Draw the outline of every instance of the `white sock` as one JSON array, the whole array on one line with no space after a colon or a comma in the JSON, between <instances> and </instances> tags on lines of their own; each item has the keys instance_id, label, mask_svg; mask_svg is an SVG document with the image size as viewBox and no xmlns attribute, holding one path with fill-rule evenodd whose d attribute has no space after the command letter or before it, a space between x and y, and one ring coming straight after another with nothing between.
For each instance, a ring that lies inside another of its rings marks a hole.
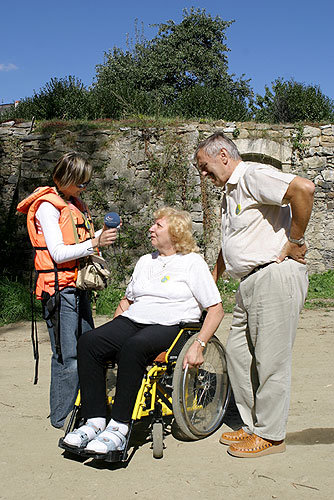
<instances>
[{"instance_id":1,"label":"white sock","mask_svg":"<svg viewBox=\"0 0 334 500\"><path fill-rule=\"evenodd\" d=\"M91 424L95 426L95 428L100 429L102 432L106 426L106 419L101 417L97 417L88 419L85 425L81 426L79 429L87 435L89 440L96 438L96 433L94 429L86 424ZM73 432L69 432L64 438L64 442L73 446L81 446L81 440L79 435Z\"/></svg>"},{"instance_id":2,"label":"white sock","mask_svg":"<svg viewBox=\"0 0 334 500\"><path fill-rule=\"evenodd\" d=\"M106 437L113 441L118 449L121 443L121 439L118 436L111 432L107 430L108 427L114 427L118 428L118 431L125 436L128 434L129 425L125 423L119 422L113 419L111 419L108 424L106 429L99 436L100 438ZM107 453L107 445L96 439L94 439L88 443L86 449L90 451L94 451L98 453Z\"/></svg>"}]
</instances>

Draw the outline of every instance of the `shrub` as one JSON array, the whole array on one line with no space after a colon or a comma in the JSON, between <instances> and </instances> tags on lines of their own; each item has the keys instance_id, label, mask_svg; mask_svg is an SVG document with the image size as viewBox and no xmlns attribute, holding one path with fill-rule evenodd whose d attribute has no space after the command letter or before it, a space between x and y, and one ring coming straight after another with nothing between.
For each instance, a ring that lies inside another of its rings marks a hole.
<instances>
[{"instance_id":1,"label":"shrub","mask_svg":"<svg viewBox=\"0 0 334 500\"><path fill-rule=\"evenodd\" d=\"M53 78L38 92L32 96L21 101L15 110L15 116L27 119L31 119L33 116L37 119L48 120L54 118L64 119L83 118L90 118L94 117L94 110L93 100L88 90L87 91L81 81L73 76L69 76L61 79Z\"/></svg>"},{"instance_id":2,"label":"shrub","mask_svg":"<svg viewBox=\"0 0 334 500\"><path fill-rule=\"evenodd\" d=\"M319 86L315 85L307 85L303 83L299 83L293 80L285 81L281 78L277 78L272 84L272 92L266 85L265 90L265 94L262 98L259 94L256 99L256 104L258 107L255 111L255 120L261 122L278 123L287 122L294 123L300 121L319 122L327 120L332 121L334 118L334 101L322 93Z\"/></svg>"}]
</instances>

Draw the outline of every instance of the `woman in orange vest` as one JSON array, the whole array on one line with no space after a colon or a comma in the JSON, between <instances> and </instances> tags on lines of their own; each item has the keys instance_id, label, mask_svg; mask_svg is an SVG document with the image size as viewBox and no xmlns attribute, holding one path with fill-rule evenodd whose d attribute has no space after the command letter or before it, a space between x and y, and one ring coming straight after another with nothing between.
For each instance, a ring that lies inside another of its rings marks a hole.
<instances>
[{"instance_id":1,"label":"woman in orange vest","mask_svg":"<svg viewBox=\"0 0 334 500\"><path fill-rule=\"evenodd\" d=\"M92 167L87 160L76 153L67 153L60 158L53 171L53 180L56 187L39 187L18 205L17 210L27 214L27 226L30 239L35 251L36 286L35 291L37 299L42 300L44 313L50 337L52 350L50 398L50 416L51 424L58 429L63 427L65 419L72 409L78 390L77 357L77 341L81 334L94 328L88 292L76 288L76 279L79 259L92 254L96 248L113 244L117 235L117 229L100 230L95 234L90 214L86 205L79 197L90 181L92 172Z\"/></svg>"}]
</instances>

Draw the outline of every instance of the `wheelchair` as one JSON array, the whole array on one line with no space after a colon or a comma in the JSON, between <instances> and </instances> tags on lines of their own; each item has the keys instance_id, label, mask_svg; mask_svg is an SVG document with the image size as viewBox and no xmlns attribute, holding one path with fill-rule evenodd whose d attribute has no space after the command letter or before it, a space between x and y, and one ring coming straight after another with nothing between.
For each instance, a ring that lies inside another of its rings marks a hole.
<instances>
[{"instance_id":1,"label":"wheelchair","mask_svg":"<svg viewBox=\"0 0 334 500\"><path fill-rule=\"evenodd\" d=\"M194 340L194 335L200 331L202 323L181 323L179 332L169 349L159 354L146 369L135 403L124 450L100 454L83 450L70 448L64 442L62 437L59 441L59 447L70 453L93 459L104 460L108 462L124 462L128 460L129 445L133 428L137 422L146 417L150 419L150 429L153 453L153 458L162 458L164 447L164 437L166 433L167 420L174 420L173 425L179 438L189 440L198 440L206 437L215 432L221 424L229 402L230 388L226 365L224 348L216 336L212 337L203 351L204 362L200 367L183 369L183 359L188 349ZM69 418L64 437L75 428L83 424L80 414L80 390ZM112 405L113 397L108 392L107 382L107 404ZM110 378L107 373L114 367L110 363L106 368L106 379Z\"/></svg>"}]
</instances>

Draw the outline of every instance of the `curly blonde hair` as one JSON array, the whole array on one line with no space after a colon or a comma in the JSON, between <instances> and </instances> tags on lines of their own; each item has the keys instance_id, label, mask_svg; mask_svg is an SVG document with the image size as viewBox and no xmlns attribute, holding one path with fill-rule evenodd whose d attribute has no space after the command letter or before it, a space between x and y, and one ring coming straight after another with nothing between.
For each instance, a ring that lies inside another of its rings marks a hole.
<instances>
[{"instance_id":1,"label":"curly blonde hair","mask_svg":"<svg viewBox=\"0 0 334 500\"><path fill-rule=\"evenodd\" d=\"M192 230L192 223L190 215L188 212L167 206L159 209L154 212L154 218L157 220L166 217L168 221L168 232L177 253L187 254L193 252L199 252L199 249L194 238Z\"/></svg>"}]
</instances>

